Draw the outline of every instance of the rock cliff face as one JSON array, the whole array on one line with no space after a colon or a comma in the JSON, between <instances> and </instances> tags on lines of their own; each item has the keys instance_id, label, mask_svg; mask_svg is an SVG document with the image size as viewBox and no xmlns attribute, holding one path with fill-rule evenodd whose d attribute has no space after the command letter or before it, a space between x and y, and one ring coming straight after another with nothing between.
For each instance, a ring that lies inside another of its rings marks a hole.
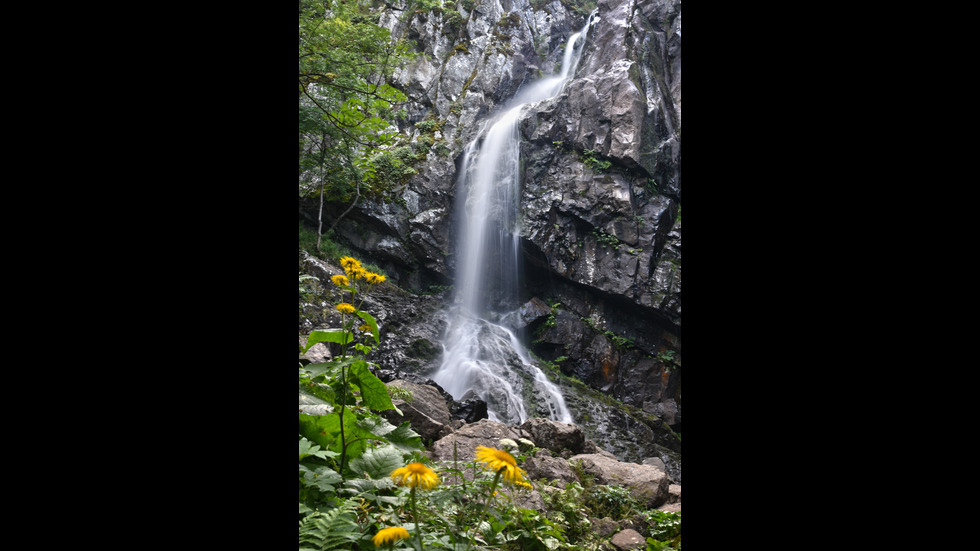
<instances>
[{"instance_id":1,"label":"rock cliff face","mask_svg":"<svg viewBox=\"0 0 980 551\"><path fill-rule=\"evenodd\" d=\"M589 30L581 62L562 93L551 99L526 106L521 115L523 179L520 233L524 255L527 308L525 336L535 354L582 382L679 429L680 423L681 325L681 152L680 0L598 0L598 20ZM388 8L378 21L396 36L412 40L425 55L396 75L394 84L411 98L401 130L407 140L432 145L396 204L361 203L336 226L342 240L382 269L402 288L422 294L452 285L456 267L453 237L455 185L462 150L488 120L528 82L558 72L565 42L589 17L582 0L445 0L443 8L423 13ZM420 374L434 366L440 321L437 314L418 316L422 330L412 330L410 316L387 314L399 331L381 363L398 364L392 358L409 358ZM331 205L324 215L335 218L349 205ZM426 296L426 310L432 312L433 296ZM591 416L580 408L578 418ZM404 0L389 5L404 8Z\"/></svg>"}]
</instances>

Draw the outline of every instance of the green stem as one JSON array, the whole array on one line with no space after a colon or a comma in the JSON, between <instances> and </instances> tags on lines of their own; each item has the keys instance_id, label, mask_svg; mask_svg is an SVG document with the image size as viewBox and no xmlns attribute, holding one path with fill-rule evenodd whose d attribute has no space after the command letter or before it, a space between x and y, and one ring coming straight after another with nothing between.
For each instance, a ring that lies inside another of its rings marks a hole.
<instances>
[{"instance_id":1,"label":"green stem","mask_svg":"<svg viewBox=\"0 0 980 551\"><path fill-rule=\"evenodd\" d=\"M342 347L342 359L346 358L347 354L348 341L353 339L348 337L349 330L348 328L348 324L346 319L347 315L342 313L343 342Z\"/></svg>"},{"instance_id":2,"label":"green stem","mask_svg":"<svg viewBox=\"0 0 980 551\"><path fill-rule=\"evenodd\" d=\"M347 389L345 371L345 367L342 363L341 368L341 393L339 417L340 427L341 448L340 467L340 474L343 480L345 480L345 474L346 444L344 425L344 417Z\"/></svg>"},{"instance_id":3,"label":"green stem","mask_svg":"<svg viewBox=\"0 0 980 551\"><path fill-rule=\"evenodd\" d=\"M487 515L488 510L490 501L494 493L500 478L502 474L506 467L505 467L498 470L495 477L486 501L483 514Z\"/></svg>"},{"instance_id":4,"label":"green stem","mask_svg":"<svg viewBox=\"0 0 980 551\"><path fill-rule=\"evenodd\" d=\"M416 498L416 488L414 485L411 490L411 499L414 519L415 521L419 550L422 551L422 530L419 516L417 511Z\"/></svg>"}]
</instances>

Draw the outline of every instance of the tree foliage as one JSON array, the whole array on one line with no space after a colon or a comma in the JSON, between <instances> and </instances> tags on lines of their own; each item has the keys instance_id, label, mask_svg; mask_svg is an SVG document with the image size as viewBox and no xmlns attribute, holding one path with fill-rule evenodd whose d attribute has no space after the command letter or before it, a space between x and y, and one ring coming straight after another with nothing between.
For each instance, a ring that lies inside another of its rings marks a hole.
<instances>
[{"instance_id":1,"label":"tree foliage","mask_svg":"<svg viewBox=\"0 0 980 551\"><path fill-rule=\"evenodd\" d=\"M387 82L395 71L417 55L404 41L393 40L389 31L377 24L379 13L374 12L371 0L299 0L298 74L299 120L299 174L301 195L320 195L328 200L349 202L357 197L383 194L392 183L377 177L377 158L382 151L393 145L398 133L392 125L406 96Z\"/></svg>"}]
</instances>

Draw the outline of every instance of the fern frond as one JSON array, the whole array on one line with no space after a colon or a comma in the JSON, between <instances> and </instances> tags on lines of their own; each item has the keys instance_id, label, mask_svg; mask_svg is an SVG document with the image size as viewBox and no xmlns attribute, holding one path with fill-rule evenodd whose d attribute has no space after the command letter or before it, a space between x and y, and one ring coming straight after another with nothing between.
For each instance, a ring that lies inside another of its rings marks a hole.
<instances>
[{"instance_id":1,"label":"fern frond","mask_svg":"<svg viewBox=\"0 0 980 551\"><path fill-rule=\"evenodd\" d=\"M320 551L326 551L348 545L359 540L362 535L362 531L355 521L356 502L348 500L341 500L336 507L326 512L318 511L310 514L299 521L299 546L307 546Z\"/></svg>"}]
</instances>

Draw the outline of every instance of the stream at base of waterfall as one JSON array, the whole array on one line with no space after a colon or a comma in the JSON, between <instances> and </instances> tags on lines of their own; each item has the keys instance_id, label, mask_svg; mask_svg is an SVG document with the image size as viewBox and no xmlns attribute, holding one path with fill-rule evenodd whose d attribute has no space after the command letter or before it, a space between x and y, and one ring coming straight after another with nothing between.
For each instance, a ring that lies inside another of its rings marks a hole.
<instances>
[{"instance_id":1,"label":"stream at base of waterfall","mask_svg":"<svg viewBox=\"0 0 980 551\"><path fill-rule=\"evenodd\" d=\"M458 256L454 303L451 307L441 366L431 377L457 400L477 398L486 401L490 420L514 424L525 422L533 405L534 415L568 423L573 421L559 388L535 365L516 333L514 324L519 298L521 263L518 211L521 187L520 168L520 137L517 126L522 109L529 105L556 96L572 76L581 57L588 29L598 18L594 11L582 29L569 37L559 75L530 83L513 98L501 115L489 122L465 149L457 186L456 225L459 234L455 252Z\"/></svg>"}]
</instances>

